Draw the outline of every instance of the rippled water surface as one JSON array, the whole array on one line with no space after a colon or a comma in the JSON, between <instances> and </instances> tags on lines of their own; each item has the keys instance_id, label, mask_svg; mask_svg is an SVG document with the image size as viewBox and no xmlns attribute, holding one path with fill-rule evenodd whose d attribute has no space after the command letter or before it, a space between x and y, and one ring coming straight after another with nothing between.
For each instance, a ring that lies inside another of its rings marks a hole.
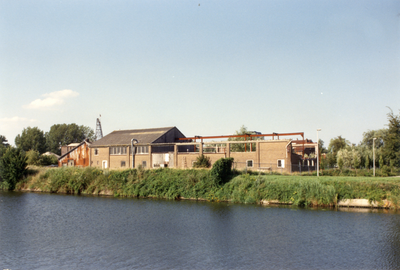
<instances>
[{"instance_id":1,"label":"rippled water surface","mask_svg":"<svg viewBox=\"0 0 400 270\"><path fill-rule=\"evenodd\" d=\"M136 199L9 192L0 192L0 269L153 269L400 269L400 214L396 212L361 210L356 211L315 210L294 208L202 202Z\"/></svg>"}]
</instances>

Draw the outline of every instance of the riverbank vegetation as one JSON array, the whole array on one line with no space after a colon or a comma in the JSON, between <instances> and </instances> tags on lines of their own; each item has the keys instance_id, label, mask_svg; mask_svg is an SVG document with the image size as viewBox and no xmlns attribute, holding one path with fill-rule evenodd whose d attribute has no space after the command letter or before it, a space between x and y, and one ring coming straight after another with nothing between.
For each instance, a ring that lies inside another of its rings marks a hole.
<instances>
[{"instance_id":1,"label":"riverbank vegetation","mask_svg":"<svg viewBox=\"0 0 400 270\"><path fill-rule=\"evenodd\" d=\"M392 206L396 208L400 205L400 178L342 177L323 176L318 178L311 176L267 175L243 173L234 171L229 177L229 181L216 179L215 173L211 174L212 170L202 169L183 170L163 168L154 170L132 169L121 171L104 171L93 168L62 168L42 169L35 174L28 177L16 185L16 190L26 190L59 193L106 195L152 198L177 199L192 199L214 201L227 201L241 203L259 203L263 200L276 201L302 206L334 206L339 200L348 199L366 199L380 203L384 200L390 201Z\"/></svg>"}]
</instances>

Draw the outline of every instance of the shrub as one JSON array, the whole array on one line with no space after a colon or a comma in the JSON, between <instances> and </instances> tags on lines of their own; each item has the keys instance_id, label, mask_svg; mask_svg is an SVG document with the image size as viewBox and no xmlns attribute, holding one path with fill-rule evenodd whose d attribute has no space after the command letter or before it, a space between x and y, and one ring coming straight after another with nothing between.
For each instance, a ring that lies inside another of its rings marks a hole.
<instances>
[{"instance_id":1,"label":"shrub","mask_svg":"<svg viewBox=\"0 0 400 270\"><path fill-rule=\"evenodd\" d=\"M41 155L39 159L39 163L41 166L45 166L54 165L58 164L58 160L56 156L52 155Z\"/></svg>"},{"instance_id":2,"label":"shrub","mask_svg":"<svg viewBox=\"0 0 400 270\"><path fill-rule=\"evenodd\" d=\"M18 181L20 181L26 172L27 163L26 161L27 159L25 155L22 151L12 147L9 147L4 154L0 162L0 176L3 181L7 183L6 185L8 189L13 190Z\"/></svg>"},{"instance_id":3,"label":"shrub","mask_svg":"<svg viewBox=\"0 0 400 270\"><path fill-rule=\"evenodd\" d=\"M209 168L211 165L210 157L204 156L203 154L199 156L198 156L196 160L193 164L193 167L196 168Z\"/></svg>"},{"instance_id":4,"label":"shrub","mask_svg":"<svg viewBox=\"0 0 400 270\"><path fill-rule=\"evenodd\" d=\"M26 152L27 162L28 165L39 165L39 161L40 155L38 151L34 150L30 150Z\"/></svg>"},{"instance_id":5,"label":"shrub","mask_svg":"<svg viewBox=\"0 0 400 270\"><path fill-rule=\"evenodd\" d=\"M217 185L218 184L223 184L229 181L230 178L232 174L232 170L233 158L221 158L215 162L211 170L211 175L214 179Z\"/></svg>"}]
</instances>

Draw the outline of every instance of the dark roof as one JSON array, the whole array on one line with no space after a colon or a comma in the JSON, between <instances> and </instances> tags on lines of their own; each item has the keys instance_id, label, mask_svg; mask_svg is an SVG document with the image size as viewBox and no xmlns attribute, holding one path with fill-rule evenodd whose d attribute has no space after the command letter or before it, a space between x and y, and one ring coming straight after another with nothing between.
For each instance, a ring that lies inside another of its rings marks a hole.
<instances>
[{"instance_id":1,"label":"dark roof","mask_svg":"<svg viewBox=\"0 0 400 270\"><path fill-rule=\"evenodd\" d=\"M137 140L139 144L143 144L152 143L165 134L176 127L166 127L164 128L137 129L131 130L118 130L114 131L100 139L96 141L91 144L91 148L100 146L123 145L130 145L133 138Z\"/></svg>"}]
</instances>

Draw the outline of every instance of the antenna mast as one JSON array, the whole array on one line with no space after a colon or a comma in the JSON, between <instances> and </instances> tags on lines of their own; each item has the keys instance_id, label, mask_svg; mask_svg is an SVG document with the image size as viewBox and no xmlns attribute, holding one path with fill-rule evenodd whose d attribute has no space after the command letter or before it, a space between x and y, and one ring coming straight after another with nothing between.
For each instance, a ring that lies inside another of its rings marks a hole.
<instances>
[{"instance_id":1,"label":"antenna mast","mask_svg":"<svg viewBox=\"0 0 400 270\"><path fill-rule=\"evenodd\" d=\"M96 123L96 137L95 135L96 140L98 140L102 138L103 136L101 124L100 118L101 116L101 114L99 118L97 118Z\"/></svg>"}]
</instances>

